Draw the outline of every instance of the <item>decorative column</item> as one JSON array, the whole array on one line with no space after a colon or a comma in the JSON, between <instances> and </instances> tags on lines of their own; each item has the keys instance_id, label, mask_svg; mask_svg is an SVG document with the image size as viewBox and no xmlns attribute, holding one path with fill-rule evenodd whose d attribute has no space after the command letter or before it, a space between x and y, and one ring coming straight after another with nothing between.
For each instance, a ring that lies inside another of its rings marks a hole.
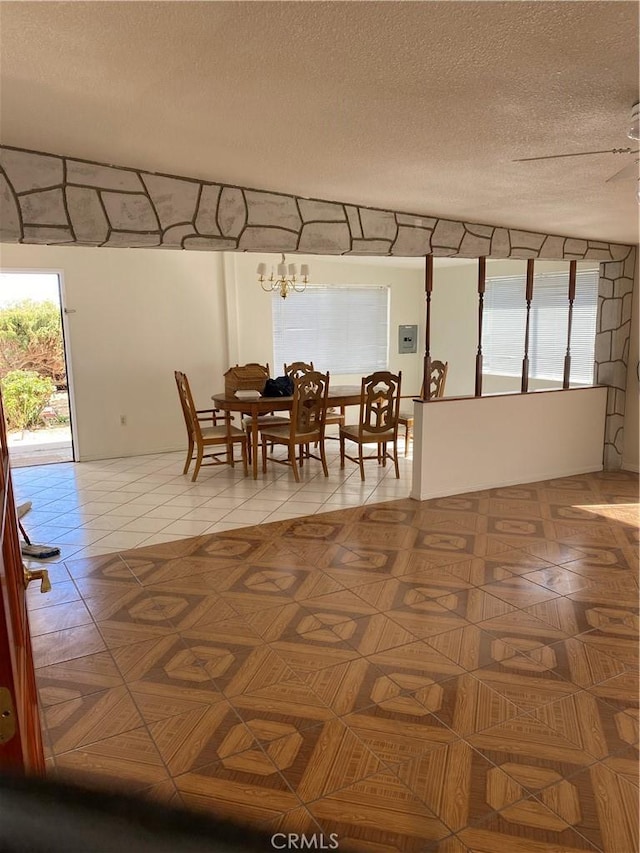
<instances>
[{"instance_id":1,"label":"decorative column","mask_svg":"<svg viewBox=\"0 0 640 853\"><path fill-rule=\"evenodd\" d=\"M475 397L482 396L482 378L483 364L482 341L483 311L483 304L486 281L486 257L478 257L478 344L476 357L475 380Z\"/></svg>"},{"instance_id":2,"label":"decorative column","mask_svg":"<svg viewBox=\"0 0 640 853\"><path fill-rule=\"evenodd\" d=\"M567 348L564 362L563 389L568 389L570 385L571 355L571 338L573 311L573 304L575 299L576 287L576 282L577 262L574 260L570 262L569 275L568 300L569 302L567 331Z\"/></svg>"},{"instance_id":3,"label":"decorative column","mask_svg":"<svg viewBox=\"0 0 640 853\"><path fill-rule=\"evenodd\" d=\"M428 402L431 397L431 364L430 345L431 305L431 298L433 286L433 255L427 255L425 259L425 288L426 310L425 333L425 349L423 373L422 398Z\"/></svg>"},{"instance_id":4,"label":"decorative column","mask_svg":"<svg viewBox=\"0 0 640 853\"><path fill-rule=\"evenodd\" d=\"M522 367L521 392L525 394L528 390L529 356L528 357L529 347L530 317L530 310L533 297L534 263L534 258L527 259L526 290L525 296L526 300L526 321L525 332L524 355Z\"/></svg>"}]
</instances>

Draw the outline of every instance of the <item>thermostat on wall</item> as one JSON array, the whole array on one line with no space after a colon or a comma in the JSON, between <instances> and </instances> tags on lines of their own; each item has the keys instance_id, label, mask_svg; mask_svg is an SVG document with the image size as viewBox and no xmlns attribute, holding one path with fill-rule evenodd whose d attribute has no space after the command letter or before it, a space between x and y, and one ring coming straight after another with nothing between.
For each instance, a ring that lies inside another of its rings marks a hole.
<instances>
[{"instance_id":1,"label":"thermostat on wall","mask_svg":"<svg viewBox=\"0 0 640 853\"><path fill-rule=\"evenodd\" d=\"M417 353L417 341L418 325L399 325L398 351L400 354L411 353Z\"/></svg>"}]
</instances>

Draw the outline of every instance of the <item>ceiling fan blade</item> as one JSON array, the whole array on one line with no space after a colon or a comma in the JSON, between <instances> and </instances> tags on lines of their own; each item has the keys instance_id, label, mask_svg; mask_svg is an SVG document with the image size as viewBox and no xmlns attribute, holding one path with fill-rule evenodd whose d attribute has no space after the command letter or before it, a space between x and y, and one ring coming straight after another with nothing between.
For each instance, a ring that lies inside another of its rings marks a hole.
<instances>
[{"instance_id":1,"label":"ceiling fan blade","mask_svg":"<svg viewBox=\"0 0 640 853\"><path fill-rule=\"evenodd\" d=\"M511 162L522 162L543 160L592 155L603 154L624 154L639 153L634 151L630 148L618 149L611 149L563 154L536 157L520 158Z\"/></svg>"},{"instance_id":2,"label":"ceiling fan blade","mask_svg":"<svg viewBox=\"0 0 640 853\"><path fill-rule=\"evenodd\" d=\"M606 182L618 181L633 177L637 179L640 178L639 167L640 160L636 160L629 164L606 180Z\"/></svg>"}]
</instances>

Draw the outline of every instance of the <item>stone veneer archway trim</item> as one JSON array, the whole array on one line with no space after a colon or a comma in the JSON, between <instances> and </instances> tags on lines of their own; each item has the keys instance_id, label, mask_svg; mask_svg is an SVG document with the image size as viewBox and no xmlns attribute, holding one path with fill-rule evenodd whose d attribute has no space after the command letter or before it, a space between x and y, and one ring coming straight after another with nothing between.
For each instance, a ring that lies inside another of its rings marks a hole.
<instances>
[{"instance_id":1,"label":"stone veneer archway trim","mask_svg":"<svg viewBox=\"0 0 640 853\"><path fill-rule=\"evenodd\" d=\"M0 242L126 248L159 248L216 251L277 252L332 255L485 257L521 259L592 260L600 262L599 302L596 338L595 381L609 386L604 452L604 466L609 469L621 467L626 379L636 252L631 246L453 220L283 194L105 164L0 145Z\"/></svg>"}]
</instances>

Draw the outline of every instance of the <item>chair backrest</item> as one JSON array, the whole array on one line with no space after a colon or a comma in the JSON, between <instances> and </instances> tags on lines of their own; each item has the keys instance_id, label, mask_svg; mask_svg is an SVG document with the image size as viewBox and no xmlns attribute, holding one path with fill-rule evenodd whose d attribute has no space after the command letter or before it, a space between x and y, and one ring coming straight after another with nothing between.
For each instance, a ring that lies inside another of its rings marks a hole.
<instances>
[{"instance_id":1,"label":"chair backrest","mask_svg":"<svg viewBox=\"0 0 640 853\"><path fill-rule=\"evenodd\" d=\"M201 436L201 427L197 415L196 409L186 374L176 370L174 373L186 426L189 435L195 438Z\"/></svg>"},{"instance_id":2,"label":"chair backrest","mask_svg":"<svg viewBox=\"0 0 640 853\"><path fill-rule=\"evenodd\" d=\"M372 433L376 434L393 430L395 436L397 432L399 412L402 373L394 374L388 371L379 371L362 378L359 423L359 432L361 436L367 433Z\"/></svg>"},{"instance_id":3,"label":"chair backrest","mask_svg":"<svg viewBox=\"0 0 640 853\"><path fill-rule=\"evenodd\" d=\"M303 434L318 432L323 436L326 411L326 405L329 387L329 373L323 374L316 371L309 371L294 379L294 389L291 422L291 429L294 434Z\"/></svg>"},{"instance_id":4,"label":"chair backrest","mask_svg":"<svg viewBox=\"0 0 640 853\"><path fill-rule=\"evenodd\" d=\"M314 371L314 367L313 362L306 363L302 361L296 361L289 364L285 363L283 367L285 376L290 377L293 381L306 373Z\"/></svg>"},{"instance_id":5,"label":"chair backrest","mask_svg":"<svg viewBox=\"0 0 640 853\"><path fill-rule=\"evenodd\" d=\"M431 362L430 381L430 397L433 398L443 397L448 367L448 362L444 362L435 360ZM426 398L424 385L421 394L421 399Z\"/></svg>"}]
</instances>

